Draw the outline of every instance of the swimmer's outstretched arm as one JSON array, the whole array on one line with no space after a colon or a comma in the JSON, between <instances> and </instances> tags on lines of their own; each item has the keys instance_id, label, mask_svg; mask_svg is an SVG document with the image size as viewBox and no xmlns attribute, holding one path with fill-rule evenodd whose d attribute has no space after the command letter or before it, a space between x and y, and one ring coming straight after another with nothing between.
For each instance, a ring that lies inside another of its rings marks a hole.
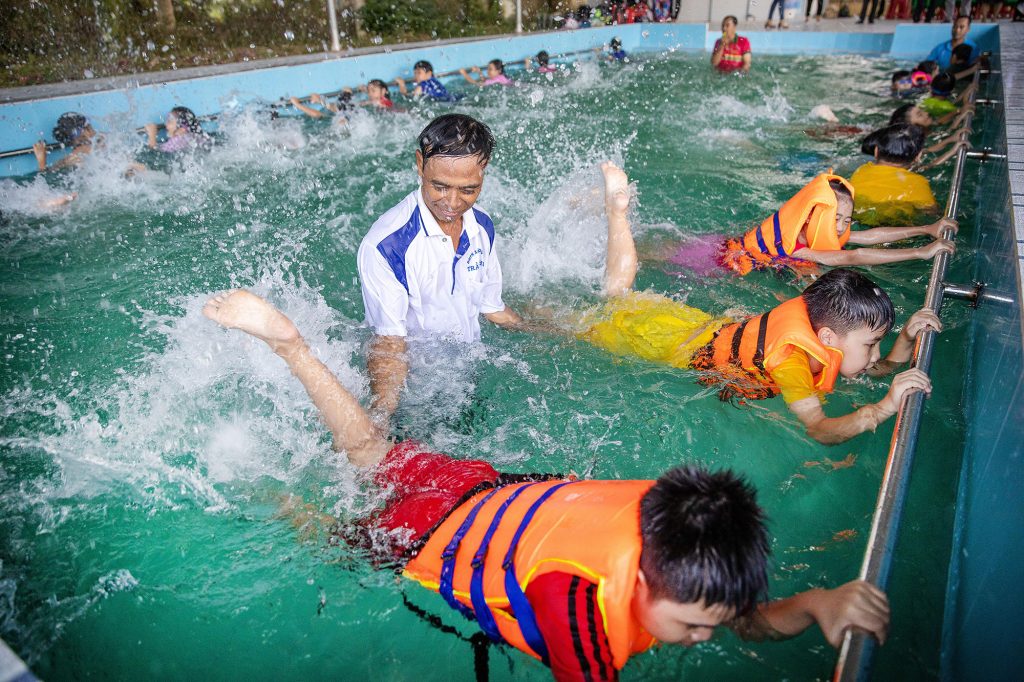
<instances>
[{"instance_id":1,"label":"swimmer's outstretched arm","mask_svg":"<svg viewBox=\"0 0 1024 682\"><path fill-rule=\"evenodd\" d=\"M873 249L869 248L855 249L827 250L801 249L797 255L802 259L833 266L856 265L871 265L900 262L919 259L927 260L933 258L940 253L953 253L956 247L952 241L940 237L944 230L951 228L955 233L958 227L956 220L943 218L934 223L921 226L897 227L880 227L852 232L849 241L852 244L867 246L889 243L918 236L930 236L934 238L932 242L923 246L891 249Z\"/></svg>"},{"instance_id":2,"label":"swimmer's outstretched arm","mask_svg":"<svg viewBox=\"0 0 1024 682\"><path fill-rule=\"evenodd\" d=\"M368 414L322 362L313 353L292 322L283 314L263 299L245 290L234 290L213 296L205 305L203 314L224 327L238 329L266 342L275 353L284 360L295 377L301 382L332 434L334 450L346 452L351 463L363 467L375 465L388 452L389 444L377 431Z\"/></svg>"},{"instance_id":3,"label":"swimmer's outstretched arm","mask_svg":"<svg viewBox=\"0 0 1024 682\"><path fill-rule=\"evenodd\" d=\"M460 68L459 72L465 80L474 85L482 86L483 82L480 76L481 71L479 67L473 66L471 69L476 77L470 76L465 68Z\"/></svg>"},{"instance_id":4,"label":"swimmer's outstretched arm","mask_svg":"<svg viewBox=\"0 0 1024 682\"><path fill-rule=\"evenodd\" d=\"M630 197L629 181L625 172L608 160L600 165L604 178L605 206L608 223L608 238L604 292L607 297L620 296L632 290L638 268L638 257L628 217L628 209Z\"/></svg>"}]
</instances>

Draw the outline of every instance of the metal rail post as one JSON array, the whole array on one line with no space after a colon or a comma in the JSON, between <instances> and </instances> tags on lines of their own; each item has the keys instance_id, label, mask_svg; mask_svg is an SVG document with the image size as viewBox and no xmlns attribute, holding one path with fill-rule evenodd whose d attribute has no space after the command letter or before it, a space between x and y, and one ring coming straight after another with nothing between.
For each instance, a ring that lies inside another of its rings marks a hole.
<instances>
[{"instance_id":1,"label":"metal rail post","mask_svg":"<svg viewBox=\"0 0 1024 682\"><path fill-rule=\"evenodd\" d=\"M327 0L329 25L331 37L331 52L339 52L341 48L335 8L335 0Z\"/></svg>"}]
</instances>

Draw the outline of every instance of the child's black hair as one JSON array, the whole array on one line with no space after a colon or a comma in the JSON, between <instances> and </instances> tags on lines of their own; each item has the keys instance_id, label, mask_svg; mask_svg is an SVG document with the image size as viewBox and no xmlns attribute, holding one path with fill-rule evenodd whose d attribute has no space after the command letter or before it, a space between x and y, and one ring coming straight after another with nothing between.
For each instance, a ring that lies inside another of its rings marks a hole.
<instances>
[{"instance_id":1,"label":"child's black hair","mask_svg":"<svg viewBox=\"0 0 1024 682\"><path fill-rule=\"evenodd\" d=\"M973 49L969 44L964 43L954 48L951 53L951 64L962 65L968 65L973 54Z\"/></svg>"},{"instance_id":2,"label":"child's black hair","mask_svg":"<svg viewBox=\"0 0 1024 682\"><path fill-rule=\"evenodd\" d=\"M829 186L838 197L845 197L852 202L853 200L853 196L846 184L836 179L831 179L829 182Z\"/></svg>"},{"instance_id":3,"label":"child's black hair","mask_svg":"<svg viewBox=\"0 0 1024 682\"><path fill-rule=\"evenodd\" d=\"M52 132L55 139L62 144L69 146L73 145L89 125L88 119L82 114L75 112L66 112L59 117L55 126Z\"/></svg>"},{"instance_id":4,"label":"child's black hair","mask_svg":"<svg viewBox=\"0 0 1024 682\"><path fill-rule=\"evenodd\" d=\"M878 160L890 163L906 165L912 163L920 154L924 146L925 137L923 129L918 126L906 123L898 123L875 131L866 136L862 143L861 148L862 154L875 155L877 151Z\"/></svg>"},{"instance_id":5,"label":"child's black hair","mask_svg":"<svg viewBox=\"0 0 1024 682\"><path fill-rule=\"evenodd\" d=\"M722 23L723 26L726 22L731 21L734 25L738 25L738 20L736 16L732 15L727 15L723 18Z\"/></svg>"},{"instance_id":6,"label":"child's black hair","mask_svg":"<svg viewBox=\"0 0 1024 682\"><path fill-rule=\"evenodd\" d=\"M932 80L931 87L932 96L947 96L952 93L955 86L956 80L955 76L951 73L948 71L941 73Z\"/></svg>"},{"instance_id":7,"label":"child's black hair","mask_svg":"<svg viewBox=\"0 0 1024 682\"><path fill-rule=\"evenodd\" d=\"M170 112L175 118L180 127L195 135L203 135L205 134L198 119L192 110L186 107L175 107Z\"/></svg>"},{"instance_id":8,"label":"child's black hair","mask_svg":"<svg viewBox=\"0 0 1024 682\"><path fill-rule=\"evenodd\" d=\"M432 74L434 70L431 63L425 60L421 60L416 62L414 66L414 70L422 69Z\"/></svg>"},{"instance_id":9,"label":"child's black hair","mask_svg":"<svg viewBox=\"0 0 1024 682\"><path fill-rule=\"evenodd\" d=\"M489 66L493 66L499 74L504 74L504 65L501 59L494 59L487 63Z\"/></svg>"},{"instance_id":10,"label":"child's black hair","mask_svg":"<svg viewBox=\"0 0 1024 682\"><path fill-rule=\"evenodd\" d=\"M548 66L550 58L548 51L542 50L537 53L535 58L539 66Z\"/></svg>"},{"instance_id":11,"label":"child's black hair","mask_svg":"<svg viewBox=\"0 0 1024 682\"><path fill-rule=\"evenodd\" d=\"M622 49L622 43L621 39L617 37L613 37L610 42L610 48L614 51L618 51Z\"/></svg>"},{"instance_id":12,"label":"child's black hair","mask_svg":"<svg viewBox=\"0 0 1024 682\"><path fill-rule=\"evenodd\" d=\"M894 111L889 120L889 124L891 125L899 123L907 123L910 111L916 106L914 103L909 103L901 106Z\"/></svg>"},{"instance_id":13,"label":"child's black hair","mask_svg":"<svg viewBox=\"0 0 1024 682\"><path fill-rule=\"evenodd\" d=\"M767 592L767 561L769 553L769 540L763 512L757 503L755 490L746 481L729 471L712 472L693 466L681 466L665 472L642 498L640 505L640 526L642 541L640 567L653 596L683 603L703 601L706 606L720 605L732 608L738 616L751 612Z\"/></svg>"},{"instance_id":14,"label":"child's black hair","mask_svg":"<svg viewBox=\"0 0 1024 682\"><path fill-rule=\"evenodd\" d=\"M887 294L871 280L858 272L843 268L838 268L825 273L803 291L802 296L807 307L808 317L815 332L826 326L842 336L855 329L866 327L871 330L884 329L887 333L892 327L896 318L893 305Z\"/></svg>"},{"instance_id":15,"label":"child's black hair","mask_svg":"<svg viewBox=\"0 0 1024 682\"><path fill-rule=\"evenodd\" d=\"M894 84L900 80L909 78L911 76L911 72L906 70L900 70L896 71L892 74L891 81Z\"/></svg>"},{"instance_id":16,"label":"child's black hair","mask_svg":"<svg viewBox=\"0 0 1024 682\"><path fill-rule=\"evenodd\" d=\"M495 140L488 126L467 115L459 114L447 114L435 118L419 135L419 148L424 162L433 157L458 157L475 156L484 164L488 163L492 154Z\"/></svg>"},{"instance_id":17,"label":"child's black hair","mask_svg":"<svg viewBox=\"0 0 1024 682\"><path fill-rule=\"evenodd\" d=\"M388 84L384 81L380 79L371 79L368 83L368 85L372 85L383 89L383 93L384 97L388 97L390 93Z\"/></svg>"},{"instance_id":18,"label":"child's black hair","mask_svg":"<svg viewBox=\"0 0 1024 682\"><path fill-rule=\"evenodd\" d=\"M930 76L934 76L939 66L937 62L930 60L921 61L914 70L924 72Z\"/></svg>"}]
</instances>

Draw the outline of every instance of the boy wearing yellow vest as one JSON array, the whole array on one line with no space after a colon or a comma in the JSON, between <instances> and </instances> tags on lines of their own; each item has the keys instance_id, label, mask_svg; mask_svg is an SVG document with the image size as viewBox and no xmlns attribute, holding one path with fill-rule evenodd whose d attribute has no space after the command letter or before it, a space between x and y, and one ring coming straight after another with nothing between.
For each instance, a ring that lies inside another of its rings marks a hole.
<instances>
[{"instance_id":1,"label":"boy wearing yellow vest","mask_svg":"<svg viewBox=\"0 0 1024 682\"><path fill-rule=\"evenodd\" d=\"M609 230L605 292L609 300L602 309L587 316L578 337L616 354L705 371L704 383L725 383L720 397L770 398L781 393L790 410L800 419L811 437L823 443L840 443L881 424L896 413L904 395L919 390L931 392L929 376L915 368L896 375L886 396L877 403L866 405L847 415L829 418L822 409L821 396L832 391L839 376L885 376L910 359L915 338L922 329L942 330L937 316L927 309L916 312L909 319L887 356L881 360L880 343L894 324L895 310L887 295L867 277L841 267L823 275L797 297L766 313L741 322L713 316L658 294L632 292L638 261L627 213L630 195L625 173L608 162L601 167L605 175L606 210Z\"/></svg>"},{"instance_id":2,"label":"boy wearing yellow vest","mask_svg":"<svg viewBox=\"0 0 1024 682\"><path fill-rule=\"evenodd\" d=\"M591 481L535 476L501 475L484 461L462 461L431 451L413 440L393 445L380 434L368 414L307 345L290 320L264 300L241 289L211 298L203 314L225 327L240 329L266 342L304 386L332 434L334 449L345 452L351 463L366 468L376 483L392 494L385 508L365 523L392 540L395 555L408 559L403 575L441 594L453 608L476 620L487 634L547 663L558 680L613 680L630 656L661 642L689 645L708 639L717 625L728 624L745 637L778 639L796 635L817 622L831 645L838 646L849 628L865 631L885 642L890 612L884 593L859 580L832 590L815 589L775 602L760 602L767 589L768 535L753 489L730 473L678 467L655 481Z\"/></svg>"},{"instance_id":3,"label":"boy wearing yellow vest","mask_svg":"<svg viewBox=\"0 0 1024 682\"><path fill-rule=\"evenodd\" d=\"M812 180L770 217L738 239L728 239L719 255L720 264L744 275L756 269L794 267L798 270L809 261L826 265L873 265L917 259L930 259L939 253L953 253L954 244L940 236L947 227L956 230L957 223L947 217L928 225L904 227L878 227L862 230L851 230L854 208L854 187L849 181L831 173L822 173ZM895 242L918 236L930 236L935 240L922 247L883 249L846 249L847 244L870 246Z\"/></svg>"}]
</instances>

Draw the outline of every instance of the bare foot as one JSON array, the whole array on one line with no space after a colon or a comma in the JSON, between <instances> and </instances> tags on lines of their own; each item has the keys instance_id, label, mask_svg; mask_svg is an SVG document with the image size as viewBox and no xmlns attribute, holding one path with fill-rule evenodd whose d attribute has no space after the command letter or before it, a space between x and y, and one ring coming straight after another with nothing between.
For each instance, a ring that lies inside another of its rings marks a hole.
<instances>
[{"instance_id":1,"label":"bare foot","mask_svg":"<svg viewBox=\"0 0 1024 682\"><path fill-rule=\"evenodd\" d=\"M601 162L600 167L604 177L604 186L606 209L611 213L624 214L628 208L630 197L629 181L625 172L610 161Z\"/></svg>"},{"instance_id":2,"label":"bare foot","mask_svg":"<svg viewBox=\"0 0 1024 682\"><path fill-rule=\"evenodd\" d=\"M275 351L301 339L297 329L287 317L262 298L247 291L238 289L220 293L212 297L203 308L204 315L224 327L238 329L254 336L264 341Z\"/></svg>"}]
</instances>

